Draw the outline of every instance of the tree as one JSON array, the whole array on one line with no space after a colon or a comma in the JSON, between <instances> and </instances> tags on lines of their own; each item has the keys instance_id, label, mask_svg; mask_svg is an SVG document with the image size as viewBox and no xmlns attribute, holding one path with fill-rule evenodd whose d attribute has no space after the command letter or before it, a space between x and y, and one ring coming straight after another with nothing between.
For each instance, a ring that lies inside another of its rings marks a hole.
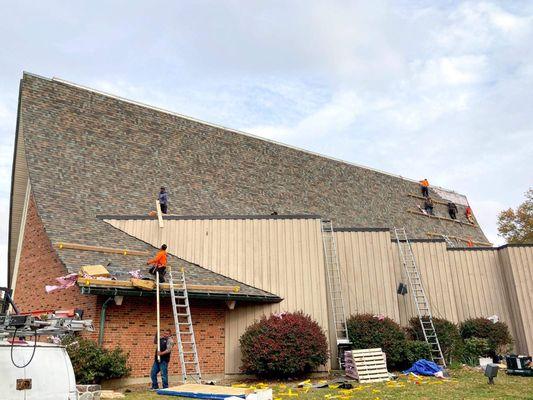
<instances>
[{"instance_id":1,"label":"tree","mask_svg":"<svg viewBox=\"0 0 533 400\"><path fill-rule=\"evenodd\" d=\"M508 243L517 243L521 244L526 243L533 243L533 188L531 188L525 193L526 199L523 203L519 205L516 211L510 208L501 212L498 217L498 226L499 236L503 237Z\"/></svg>"}]
</instances>

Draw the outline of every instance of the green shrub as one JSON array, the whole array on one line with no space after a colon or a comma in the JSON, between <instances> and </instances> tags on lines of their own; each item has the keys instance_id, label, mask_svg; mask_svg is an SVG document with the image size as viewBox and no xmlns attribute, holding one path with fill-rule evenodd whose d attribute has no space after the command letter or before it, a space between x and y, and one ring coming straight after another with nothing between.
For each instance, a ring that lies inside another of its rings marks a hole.
<instances>
[{"instance_id":1,"label":"green shrub","mask_svg":"<svg viewBox=\"0 0 533 400\"><path fill-rule=\"evenodd\" d=\"M457 325L445 319L439 318L433 318L433 322L442 351L447 363L451 363L455 360L462 360L463 342ZM408 335L415 340L425 340L418 317L414 317L410 319L409 324Z\"/></svg>"},{"instance_id":2,"label":"green shrub","mask_svg":"<svg viewBox=\"0 0 533 400\"><path fill-rule=\"evenodd\" d=\"M298 312L294 313L273 314L269 318L264 317L259 321L248 327L240 338L240 342L242 354L242 370L247 373L269 377L287 377L299 375L313 371L319 366L325 364L328 359L328 341L322 328L306 314Z\"/></svg>"},{"instance_id":3,"label":"green shrub","mask_svg":"<svg viewBox=\"0 0 533 400\"><path fill-rule=\"evenodd\" d=\"M489 354L493 356L501 351L505 351L513 342L508 326L505 323L501 322L494 323L485 318L472 318L461 323L459 328L461 336L465 340L473 337L487 339L490 352Z\"/></svg>"},{"instance_id":4,"label":"green shrub","mask_svg":"<svg viewBox=\"0 0 533 400\"><path fill-rule=\"evenodd\" d=\"M401 370L406 369L410 367L416 360L422 359L431 360L431 348L429 344L424 341L414 340L408 340L405 342L404 355L404 361L402 366L401 364Z\"/></svg>"},{"instance_id":5,"label":"green shrub","mask_svg":"<svg viewBox=\"0 0 533 400\"><path fill-rule=\"evenodd\" d=\"M127 365L127 361L129 354L124 353L122 349L118 348L111 350L100 348L95 341L70 335L62 339L62 344L66 346L67 351L72 363L77 384L98 384L104 380L128 376L131 370Z\"/></svg>"},{"instance_id":6,"label":"green shrub","mask_svg":"<svg viewBox=\"0 0 533 400\"><path fill-rule=\"evenodd\" d=\"M406 335L400 326L390 318L379 319L370 314L357 314L349 317L347 321L348 335L354 349L381 348L387 357L387 364L389 369L400 369L405 366L406 346Z\"/></svg>"},{"instance_id":7,"label":"green shrub","mask_svg":"<svg viewBox=\"0 0 533 400\"><path fill-rule=\"evenodd\" d=\"M463 358L463 362L469 365L477 366L479 357L484 357L488 356L491 351L488 340L483 338L472 337L464 340Z\"/></svg>"}]
</instances>

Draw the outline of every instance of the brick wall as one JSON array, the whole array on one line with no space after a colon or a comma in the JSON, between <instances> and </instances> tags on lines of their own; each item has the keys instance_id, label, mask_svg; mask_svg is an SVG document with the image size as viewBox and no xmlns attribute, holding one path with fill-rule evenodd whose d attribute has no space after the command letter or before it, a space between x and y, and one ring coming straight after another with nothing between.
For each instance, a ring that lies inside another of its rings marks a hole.
<instances>
[{"instance_id":1,"label":"brick wall","mask_svg":"<svg viewBox=\"0 0 533 400\"><path fill-rule=\"evenodd\" d=\"M54 278L67 274L66 269L57 256L53 248L37 212L33 196L29 204L15 294L15 301L21 312L42 309L82 308L85 312L84 318L92 318L96 329L89 337L96 340L98 336L98 328L100 312L105 297L81 294L77 286L48 294L44 290L45 285L55 284ZM106 317L104 339L104 347L111 348L119 345L130 353L129 364L132 369L131 377L148 377L153 360L155 346L153 340L156 331L155 298L126 297L120 307L113 302L109 304ZM224 325L225 311L223 302L205 302L192 300L191 304L195 334L198 345L203 374L224 374ZM164 298L161 302L161 328L170 327L174 332L170 299ZM170 374L179 373L177 352L173 356Z\"/></svg>"}]
</instances>

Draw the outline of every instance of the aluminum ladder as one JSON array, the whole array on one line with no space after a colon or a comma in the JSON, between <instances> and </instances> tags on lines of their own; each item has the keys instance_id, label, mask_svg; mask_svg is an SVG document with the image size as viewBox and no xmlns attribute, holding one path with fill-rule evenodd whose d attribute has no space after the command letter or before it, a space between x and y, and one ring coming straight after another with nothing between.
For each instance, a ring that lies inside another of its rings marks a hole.
<instances>
[{"instance_id":1,"label":"aluminum ladder","mask_svg":"<svg viewBox=\"0 0 533 400\"><path fill-rule=\"evenodd\" d=\"M338 352L339 364L342 368L344 358L342 352L342 348L350 344L347 327L344 303L342 291L339 262L335 237L331 220L321 220L321 231L322 235L326 269L333 320L335 330Z\"/></svg>"},{"instance_id":2,"label":"aluminum ladder","mask_svg":"<svg viewBox=\"0 0 533 400\"><path fill-rule=\"evenodd\" d=\"M423 286L418 268L413 254L411 245L408 239L405 228L394 228L395 237L398 245L400 261L403 265L413 297L416 307L419 320L425 340L430 346L432 361L446 368L446 364L437 335L434 325L429 303Z\"/></svg>"},{"instance_id":3,"label":"aluminum ladder","mask_svg":"<svg viewBox=\"0 0 533 400\"><path fill-rule=\"evenodd\" d=\"M188 378L199 383L201 382L201 373L191 314L185 278L184 268L181 268L180 279L178 279L175 286L171 268L168 268L168 276L174 320L182 377L184 383L188 382Z\"/></svg>"},{"instance_id":4,"label":"aluminum ladder","mask_svg":"<svg viewBox=\"0 0 533 400\"><path fill-rule=\"evenodd\" d=\"M441 235L444 240L445 241L447 246L450 247L455 247L455 245L450 239L448 236L449 235Z\"/></svg>"}]
</instances>

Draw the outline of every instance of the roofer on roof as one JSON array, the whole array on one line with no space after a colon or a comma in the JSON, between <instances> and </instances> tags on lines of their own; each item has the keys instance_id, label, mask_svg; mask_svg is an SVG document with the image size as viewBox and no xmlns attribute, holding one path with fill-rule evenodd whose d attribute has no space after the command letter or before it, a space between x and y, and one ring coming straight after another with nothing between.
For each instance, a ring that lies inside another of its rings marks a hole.
<instances>
[{"instance_id":1,"label":"roofer on roof","mask_svg":"<svg viewBox=\"0 0 533 400\"><path fill-rule=\"evenodd\" d=\"M430 198L432 197L427 196L424 203L424 208L429 215L434 215L433 213L433 209L434 205L433 200Z\"/></svg>"},{"instance_id":2,"label":"roofer on roof","mask_svg":"<svg viewBox=\"0 0 533 400\"><path fill-rule=\"evenodd\" d=\"M167 248L166 244L163 244L158 252L155 257L147 262L147 265L153 265L149 270L149 274L156 275L156 270L159 274L159 282L162 283L164 282L164 277L166 273L167 259L167 254L166 250Z\"/></svg>"},{"instance_id":3,"label":"roofer on roof","mask_svg":"<svg viewBox=\"0 0 533 400\"><path fill-rule=\"evenodd\" d=\"M429 195L428 189L429 185L427 178L423 179L425 180L420 181L420 183L422 194L424 197L428 197Z\"/></svg>"},{"instance_id":4,"label":"roofer on roof","mask_svg":"<svg viewBox=\"0 0 533 400\"><path fill-rule=\"evenodd\" d=\"M472 213L472 208L471 210L470 206L467 206L465 211L465 215L468 221L473 224L475 223L474 220Z\"/></svg>"},{"instance_id":5,"label":"roofer on roof","mask_svg":"<svg viewBox=\"0 0 533 400\"><path fill-rule=\"evenodd\" d=\"M160 203L161 211L162 213L167 214L168 208L168 194L166 191L165 187L161 187L160 190L160 192L158 196L158 199Z\"/></svg>"},{"instance_id":6,"label":"roofer on roof","mask_svg":"<svg viewBox=\"0 0 533 400\"><path fill-rule=\"evenodd\" d=\"M457 217L457 210L458 212L457 206L455 203L450 201L447 205L448 206L448 210L450 217L451 218L455 220Z\"/></svg>"}]
</instances>

